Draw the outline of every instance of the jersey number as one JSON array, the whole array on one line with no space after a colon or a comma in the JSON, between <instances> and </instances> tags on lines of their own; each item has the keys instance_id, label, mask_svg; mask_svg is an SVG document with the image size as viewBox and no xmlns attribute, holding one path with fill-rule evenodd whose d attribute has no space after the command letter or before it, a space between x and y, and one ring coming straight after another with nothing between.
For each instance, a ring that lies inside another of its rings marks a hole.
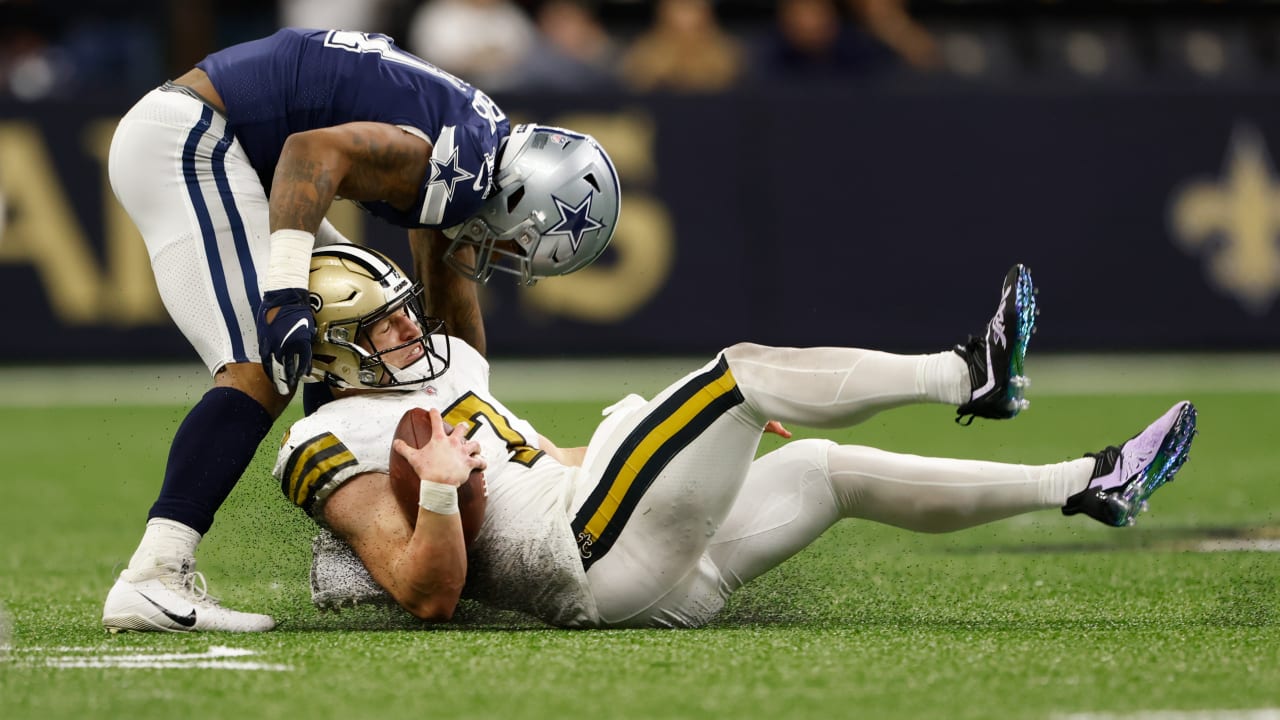
<instances>
[{"instance_id":1,"label":"jersey number","mask_svg":"<svg viewBox=\"0 0 1280 720\"><path fill-rule=\"evenodd\" d=\"M415 68L447 82L460 91L465 92L471 89L469 85L455 76L393 45L388 37L382 35L351 31L335 30L326 35L325 46L352 52L378 54L383 60ZM505 119L505 115L489 97L478 89L474 89L472 107L479 117L489 122L491 134L497 132L497 123Z\"/></svg>"},{"instance_id":2,"label":"jersey number","mask_svg":"<svg viewBox=\"0 0 1280 720\"><path fill-rule=\"evenodd\" d=\"M508 450L512 453L511 460L529 468L546 453L528 444L528 440L511 426L508 420L489 403L469 391L443 413L443 419L453 425L466 421L472 426L467 436L469 440L479 431L482 425L488 425L498 437L506 442Z\"/></svg>"}]
</instances>

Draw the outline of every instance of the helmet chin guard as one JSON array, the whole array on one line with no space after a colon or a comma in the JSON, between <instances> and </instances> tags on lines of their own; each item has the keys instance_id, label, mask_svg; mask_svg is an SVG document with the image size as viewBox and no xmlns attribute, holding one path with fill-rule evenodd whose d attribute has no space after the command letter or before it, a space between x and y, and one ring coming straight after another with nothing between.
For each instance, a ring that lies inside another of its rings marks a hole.
<instances>
[{"instance_id":1,"label":"helmet chin guard","mask_svg":"<svg viewBox=\"0 0 1280 720\"><path fill-rule=\"evenodd\" d=\"M325 382L336 387L384 390L418 390L449 368L450 343L442 320L425 316L421 304L422 286L409 280L391 260L374 250L347 244L318 246L312 253L309 281L309 299L317 324L310 381ZM374 350L364 346L368 328L393 314L403 310L422 331L420 336L394 347ZM389 355L415 345L422 347L422 355L406 368L399 368L384 360Z\"/></svg>"},{"instance_id":2,"label":"helmet chin guard","mask_svg":"<svg viewBox=\"0 0 1280 720\"><path fill-rule=\"evenodd\" d=\"M541 278L567 274L588 266L605 251L617 225L621 200L616 169L605 151L592 137L552 126L520 125L515 128L499 154L493 192L476 215L444 232L453 241L445 254L445 262L456 271L477 282L486 283L496 270L518 276L523 284L531 285ZM458 253L466 247L475 250L474 262Z\"/></svg>"}]
</instances>

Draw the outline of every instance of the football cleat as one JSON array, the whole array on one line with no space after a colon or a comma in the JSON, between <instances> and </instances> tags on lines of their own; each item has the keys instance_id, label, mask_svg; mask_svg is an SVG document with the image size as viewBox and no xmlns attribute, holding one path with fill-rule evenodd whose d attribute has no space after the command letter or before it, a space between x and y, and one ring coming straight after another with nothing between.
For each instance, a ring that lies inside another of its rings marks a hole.
<instances>
[{"instance_id":1,"label":"football cleat","mask_svg":"<svg viewBox=\"0 0 1280 720\"><path fill-rule=\"evenodd\" d=\"M1023 396L1025 389L1030 383L1024 372L1024 361L1030 336L1034 331L1037 314L1036 293L1028 268L1018 263L1008 271L1002 287L1000 303L983 336L970 336L966 342L953 349L967 363L971 385L970 399L958 407L956 422L968 425L976 417L995 419L1007 419L1015 416L1031 404Z\"/></svg>"},{"instance_id":2,"label":"football cleat","mask_svg":"<svg viewBox=\"0 0 1280 720\"><path fill-rule=\"evenodd\" d=\"M124 570L106 597L103 614L103 625L109 632L118 633L123 631L164 632L221 631L230 632L262 632L271 630L276 624L270 616L235 611L222 607L217 599L208 595L204 575L194 570L194 560L187 560L178 565L161 565L142 571Z\"/></svg>"},{"instance_id":3,"label":"football cleat","mask_svg":"<svg viewBox=\"0 0 1280 720\"><path fill-rule=\"evenodd\" d=\"M373 579L355 551L345 542L326 529L313 538L313 558L310 575L312 603L321 610L338 610L363 604L397 605L394 599L381 587Z\"/></svg>"},{"instance_id":4,"label":"football cleat","mask_svg":"<svg viewBox=\"0 0 1280 720\"><path fill-rule=\"evenodd\" d=\"M1138 513L1146 510L1147 500L1156 490L1171 480L1188 458L1191 442L1196 433L1196 408L1189 402L1184 401L1175 405L1154 423L1119 447L1110 446L1099 452L1085 454L1095 459L1095 467L1087 489L1070 497L1062 508L1063 515L1084 513L1104 524L1118 527L1134 525Z\"/></svg>"}]
</instances>

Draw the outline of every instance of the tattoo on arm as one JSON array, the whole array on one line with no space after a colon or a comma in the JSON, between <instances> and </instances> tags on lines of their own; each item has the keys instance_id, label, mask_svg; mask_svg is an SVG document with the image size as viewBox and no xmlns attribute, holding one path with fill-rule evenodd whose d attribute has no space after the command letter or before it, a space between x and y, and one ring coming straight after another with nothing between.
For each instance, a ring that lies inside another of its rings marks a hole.
<instances>
[{"instance_id":1,"label":"tattoo on arm","mask_svg":"<svg viewBox=\"0 0 1280 720\"><path fill-rule=\"evenodd\" d=\"M315 233L336 195L353 200L384 201L404 211L415 205L422 179L425 175L431 148L430 144L391 125L380 123L360 122L294 134L287 139L273 176L270 198L270 226L273 231L282 228L299 228Z\"/></svg>"},{"instance_id":2,"label":"tattoo on arm","mask_svg":"<svg viewBox=\"0 0 1280 720\"><path fill-rule=\"evenodd\" d=\"M270 227L272 231L283 228L295 228L314 233L331 205L341 178L340 172L328 158L321 158L301 150L284 153L276 168L269 200ZM286 141L286 150L291 146Z\"/></svg>"}]
</instances>

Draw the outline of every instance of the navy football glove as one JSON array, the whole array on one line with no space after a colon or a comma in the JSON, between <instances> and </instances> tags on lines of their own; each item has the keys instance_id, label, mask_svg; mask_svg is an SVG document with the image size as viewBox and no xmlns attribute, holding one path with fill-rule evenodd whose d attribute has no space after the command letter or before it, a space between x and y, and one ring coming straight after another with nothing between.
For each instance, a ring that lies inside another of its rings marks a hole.
<instances>
[{"instance_id":1,"label":"navy football glove","mask_svg":"<svg viewBox=\"0 0 1280 720\"><path fill-rule=\"evenodd\" d=\"M256 316L256 323L261 361L265 371L280 395L288 395L295 389L298 382L311 371L312 343L315 333L315 320L308 301L308 291L297 288L267 291L264 295ZM281 308L269 323L266 319L268 311L276 307Z\"/></svg>"}]
</instances>

